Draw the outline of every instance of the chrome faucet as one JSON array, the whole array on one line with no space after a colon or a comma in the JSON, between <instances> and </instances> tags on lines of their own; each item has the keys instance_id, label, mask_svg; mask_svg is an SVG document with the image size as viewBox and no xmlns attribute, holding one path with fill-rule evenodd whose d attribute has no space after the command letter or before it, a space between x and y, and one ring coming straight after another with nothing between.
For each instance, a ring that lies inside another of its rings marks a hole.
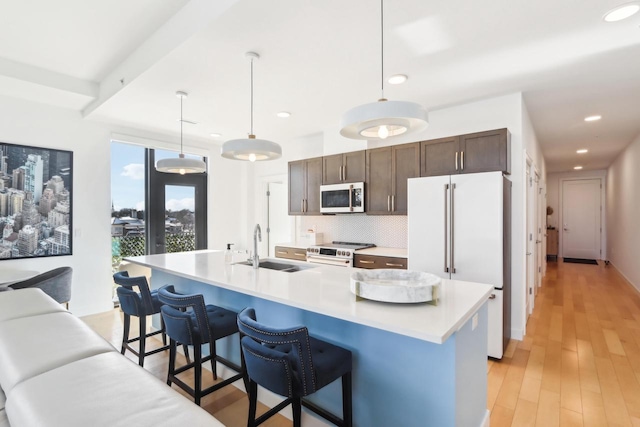
<instances>
[{"instance_id":1,"label":"chrome faucet","mask_svg":"<svg viewBox=\"0 0 640 427\"><path fill-rule=\"evenodd\" d=\"M261 229L259 224L256 224L255 228L254 229L254 234L253 238L254 242L254 252L252 258L251 257L253 268L256 269L259 267L258 243L257 245L258 240L261 241Z\"/></svg>"}]
</instances>

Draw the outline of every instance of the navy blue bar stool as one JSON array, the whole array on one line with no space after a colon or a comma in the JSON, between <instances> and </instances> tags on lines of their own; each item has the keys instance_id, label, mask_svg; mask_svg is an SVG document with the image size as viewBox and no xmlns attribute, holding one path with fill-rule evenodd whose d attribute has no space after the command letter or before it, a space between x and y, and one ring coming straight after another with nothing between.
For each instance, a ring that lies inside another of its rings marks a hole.
<instances>
[{"instance_id":1,"label":"navy blue bar stool","mask_svg":"<svg viewBox=\"0 0 640 427\"><path fill-rule=\"evenodd\" d=\"M352 353L345 349L309 336L307 327L302 326L285 329L280 329L266 326L257 322L254 308L245 308L238 316L238 325L241 335L241 343L244 362L248 379L247 392L250 400L248 419L248 427L257 426L290 404L292 404L294 427L301 427L301 405L306 407L336 425L348 427L352 427L352 392L351 387ZM303 398L338 379L342 378L343 419L341 419ZM257 389L258 385L286 398L285 400L256 419Z\"/></svg>"},{"instance_id":2,"label":"navy blue bar stool","mask_svg":"<svg viewBox=\"0 0 640 427\"><path fill-rule=\"evenodd\" d=\"M124 354L127 349L137 356L139 365L143 366L145 357L168 349L164 323L161 318L161 329L150 333L146 333L146 316L160 313L161 303L158 298L157 291L150 291L146 276L133 277L129 277L127 270L113 274L114 282L118 285L117 294L120 302L120 306L124 314L124 326L121 353ZM153 336L158 334L162 334L163 347L150 351L146 352L146 338ZM133 338L129 338L131 316L138 317L140 333L138 337ZM139 341L139 345L138 350L129 344Z\"/></svg>"},{"instance_id":3,"label":"navy blue bar stool","mask_svg":"<svg viewBox=\"0 0 640 427\"><path fill-rule=\"evenodd\" d=\"M167 378L167 385L174 383L192 396L196 404L200 404L201 398L225 386L243 378L242 368L230 361L216 354L216 340L226 337L238 332L238 328L236 323L237 313L212 305L205 305L204 298L202 294L194 294L184 295L176 293L173 285L166 285L158 290L159 299L163 304L161 311L170 340L169 349L169 366ZM202 390L202 363L211 361L214 380L217 380L216 360L239 373L204 390ZM177 343L194 346L194 361L176 369L176 361ZM194 385L193 389L176 375L194 368ZM202 348L203 344L209 344L210 355L202 358Z\"/></svg>"}]
</instances>

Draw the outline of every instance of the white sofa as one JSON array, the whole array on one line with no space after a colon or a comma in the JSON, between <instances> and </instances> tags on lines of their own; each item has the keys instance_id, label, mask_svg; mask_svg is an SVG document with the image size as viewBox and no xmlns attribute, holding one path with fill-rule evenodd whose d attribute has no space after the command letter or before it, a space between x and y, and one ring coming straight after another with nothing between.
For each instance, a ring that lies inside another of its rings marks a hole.
<instances>
[{"instance_id":1,"label":"white sofa","mask_svg":"<svg viewBox=\"0 0 640 427\"><path fill-rule=\"evenodd\" d=\"M38 289L24 289L0 293L0 427L58 427L171 426L182 425L219 427L223 425L207 412L125 357L84 323Z\"/></svg>"}]
</instances>

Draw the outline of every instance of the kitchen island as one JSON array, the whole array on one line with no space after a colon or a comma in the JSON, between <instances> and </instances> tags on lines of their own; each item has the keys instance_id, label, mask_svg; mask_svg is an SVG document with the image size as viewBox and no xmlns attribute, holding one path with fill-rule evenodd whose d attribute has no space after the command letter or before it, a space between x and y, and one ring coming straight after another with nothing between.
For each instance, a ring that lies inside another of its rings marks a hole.
<instances>
[{"instance_id":1,"label":"kitchen island","mask_svg":"<svg viewBox=\"0 0 640 427\"><path fill-rule=\"evenodd\" d=\"M152 269L151 287L155 289L170 283L181 293L203 293L207 302L237 311L249 306L254 307L259 321L276 326L306 325L312 335L347 348L353 352L353 416L355 426L480 426L488 422L486 365L487 355L487 301L493 288L489 285L451 280L442 280L440 305L420 304L392 304L358 299L349 291L349 278L354 269L348 268L299 263L308 269L289 273L237 264L225 264L222 251L197 251L193 252L131 257L126 260ZM341 414L340 384L336 381L310 398L337 414ZM223 356L239 362L239 348L237 336L219 341L218 350ZM322 425L313 415L304 412L305 425Z\"/></svg>"}]
</instances>

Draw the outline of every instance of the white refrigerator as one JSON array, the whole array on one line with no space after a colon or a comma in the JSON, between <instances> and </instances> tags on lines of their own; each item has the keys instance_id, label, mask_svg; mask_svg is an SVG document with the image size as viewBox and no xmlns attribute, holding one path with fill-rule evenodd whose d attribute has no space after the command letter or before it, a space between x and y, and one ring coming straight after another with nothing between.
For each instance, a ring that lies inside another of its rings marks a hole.
<instances>
[{"instance_id":1,"label":"white refrigerator","mask_svg":"<svg viewBox=\"0 0 640 427\"><path fill-rule=\"evenodd\" d=\"M510 335L511 264L510 260L511 240L511 182L499 172L482 173L414 178L408 180L408 269L429 272L448 279L485 283L495 286L489 302L488 356L501 359Z\"/></svg>"}]
</instances>

